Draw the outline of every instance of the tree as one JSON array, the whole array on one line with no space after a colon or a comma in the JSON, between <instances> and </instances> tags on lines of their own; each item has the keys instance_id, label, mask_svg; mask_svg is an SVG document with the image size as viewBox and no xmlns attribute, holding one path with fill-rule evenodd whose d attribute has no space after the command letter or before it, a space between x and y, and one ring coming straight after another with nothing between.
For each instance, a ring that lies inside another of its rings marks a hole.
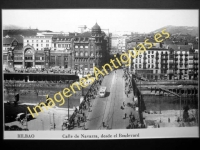
<instances>
[{"instance_id":1,"label":"tree","mask_svg":"<svg viewBox=\"0 0 200 150\"><path fill-rule=\"evenodd\" d=\"M187 105L183 107L184 112L183 113L183 121L186 122L188 121L189 117L189 112L188 114L189 106Z\"/></svg>"}]
</instances>

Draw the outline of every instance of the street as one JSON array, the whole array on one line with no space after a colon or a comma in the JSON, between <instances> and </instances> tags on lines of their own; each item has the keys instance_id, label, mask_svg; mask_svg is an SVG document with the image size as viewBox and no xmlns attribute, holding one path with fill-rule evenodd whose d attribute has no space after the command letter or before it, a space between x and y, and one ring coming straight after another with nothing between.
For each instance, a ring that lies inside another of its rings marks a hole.
<instances>
[{"instance_id":1,"label":"street","mask_svg":"<svg viewBox=\"0 0 200 150\"><path fill-rule=\"evenodd\" d=\"M123 100L126 103L130 102L131 103L132 102L133 94L131 93L128 98L126 97L125 92L125 83L124 78L122 78L123 74L123 70L121 69L116 71L116 73L113 71L108 75L104 77L104 79L102 83L102 86L106 86L107 88L107 92L105 97L103 98L97 97L97 98L93 100L92 109L92 113L91 111L88 115L88 120L86 124L86 128L89 130L108 129L124 129L128 126L129 122L129 118L128 118L131 111L137 117L137 113L133 111L130 107L126 106L124 110L120 109L123 104ZM124 117L125 112L127 114L127 118L125 120ZM105 124L104 128L103 126L103 121Z\"/></svg>"}]
</instances>

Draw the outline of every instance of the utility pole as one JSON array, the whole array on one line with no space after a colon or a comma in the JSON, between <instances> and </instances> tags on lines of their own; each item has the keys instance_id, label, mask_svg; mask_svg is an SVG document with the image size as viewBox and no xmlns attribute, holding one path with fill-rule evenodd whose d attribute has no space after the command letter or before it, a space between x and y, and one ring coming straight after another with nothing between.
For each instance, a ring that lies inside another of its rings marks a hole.
<instances>
[{"instance_id":1,"label":"utility pole","mask_svg":"<svg viewBox=\"0 0 200 150\"><path fill-rule=\"evenodd\" d=\"M53 114L53 125L55 131L55 123L54 112Z\"/></svg>"},{"instance_id":2,"label":"utility pole","mask_svg":"<svg viewBox=\"0 0 200 150\"><path fill-rule=\"evenodd\" d=\"M69 120L69 96L68 98L68 122Z\"/></svg>"},{"instance_id":3,"label":"utility pole","mask_svg":"<svg viewBox=\"0 0 200 150\"><path fill-rule=\"evenodd\" d=\"M180 120L181 118L181 95L180 97Z\"/></svg>"}]
</instances>

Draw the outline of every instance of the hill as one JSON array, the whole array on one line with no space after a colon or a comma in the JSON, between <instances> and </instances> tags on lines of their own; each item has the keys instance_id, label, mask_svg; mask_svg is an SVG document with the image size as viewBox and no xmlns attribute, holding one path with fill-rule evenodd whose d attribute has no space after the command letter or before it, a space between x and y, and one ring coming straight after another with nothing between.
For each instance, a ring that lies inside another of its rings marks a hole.
<instances>
[{"instance_id":1,"label":"hill","mask_svg":"<svg viewBox=\"0 0 200 150\"><path fill-rule=\"evenodd\" d=\"M150 34L159 32L164 29L171 34L181 34L179 33L184 34L190 34L192 36L199 36L199 34L198 27L181 26L175 26L169 25L158 29L151 32L150 33Z\"/></svg>"}]
</instances>

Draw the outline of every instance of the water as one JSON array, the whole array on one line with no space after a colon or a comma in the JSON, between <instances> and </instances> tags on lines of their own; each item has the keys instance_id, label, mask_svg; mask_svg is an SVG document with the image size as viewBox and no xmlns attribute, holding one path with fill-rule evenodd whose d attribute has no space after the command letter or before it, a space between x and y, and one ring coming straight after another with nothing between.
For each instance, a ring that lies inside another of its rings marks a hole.
<instances>
[{"instance_id":1,"label":"water","mask_svg":"<svg viewBox=\"0 0 200 150\"><path fill-rule=\"evenodd\" d=\"M180 98L176 97L159 96L151 96L143 95L144 101L146 108L146 110L160 111L161 110L180 110ZM188 105L190 109L197 109L198 107L198 97L182 97L181 104L181 106L182 110L184 106Z\"/></svg>"}]
</instances>

